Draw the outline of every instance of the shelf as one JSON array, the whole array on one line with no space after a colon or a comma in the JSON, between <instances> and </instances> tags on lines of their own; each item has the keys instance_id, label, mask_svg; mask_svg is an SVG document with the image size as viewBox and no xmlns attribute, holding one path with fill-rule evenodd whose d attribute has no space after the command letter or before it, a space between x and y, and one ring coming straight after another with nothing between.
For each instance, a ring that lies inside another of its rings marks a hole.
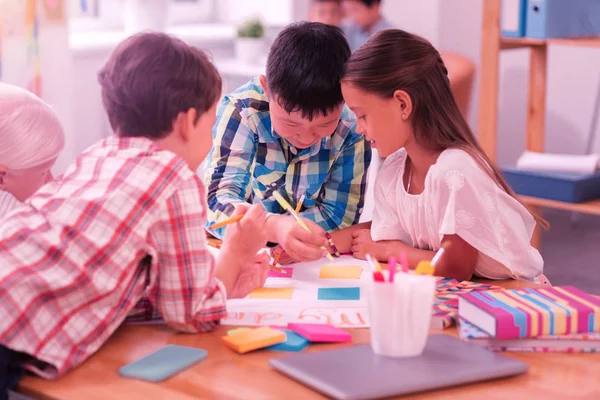
<instances>
[{"instance_id":1,"label":"shelf","mask_svg":"<svg viewBox=\"0 0 600 400\"><path fill-rule=\"evenodd\" d=\"M561 45L568 46L591 47L595 47L600 48L600 36L596 37L569 38L553 39L549 39L543 40L527 38L510 38L500 37L500 48L504 50L523 48L534 47L548 45Z\"/></svg>"},{"instance_id":2,"label":"shelf","mask_svg":"<svg viewBox=\"0 0 600 400\"><path fill-rule=\"evenodd\" d=\"M545 207L587 214L600 215L600 199L582 203L570 203L540 198L524 196L518 196L526 205L531 206Z\"/></svg>"}]
</instances>

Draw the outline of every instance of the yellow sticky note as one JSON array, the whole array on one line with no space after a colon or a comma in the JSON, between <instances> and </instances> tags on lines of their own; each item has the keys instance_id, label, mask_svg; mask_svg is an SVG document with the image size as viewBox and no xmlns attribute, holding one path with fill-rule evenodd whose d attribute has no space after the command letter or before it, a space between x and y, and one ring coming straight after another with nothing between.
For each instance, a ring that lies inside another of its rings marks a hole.
<instances>
[{"instance_id":1,"label":"yellow sticky note","mask_svg":"<svg viewBox=\"0 0 600 400\"><path fill-rule=\"evenodd\" d=\"M322 279L360 279L362 268L359 266L325 266L321 268L319 277Z\"/></svg>"},{"instance_id":2,"label":"yellow sticky note","mask_svg":"<svg viewBox=\"0 0 600 400\"><path fill-rule=\"evenodd\" d=\"M230 330L227 333L227 335L233 335L237 334L251 330L251 328L243 327L239 328L238 328Z\"/></svg>"},{"instance_id":3,"label":"yellow sticky note","mask_svg":"<svg viewBox=\"0 0 600 400\"><path fill-rule=\"evenodd\" d=\"M263 288L256 290L249 294L247 298L256 299L291 299L293 294L294 288Z\"/></svg>"},{"instance_id":4,"label":"yellow sticky note","mask_svg":"<svg viewBox=\"0 0 600 400\"><path fill-rule=\"evenodd\" d=\"M225 336L221 337L224 344L235 351L243 354L247 352L286 341L286 335L284 332L268 327L261 327L232 335Z\"/></svg>"}]
</instances>

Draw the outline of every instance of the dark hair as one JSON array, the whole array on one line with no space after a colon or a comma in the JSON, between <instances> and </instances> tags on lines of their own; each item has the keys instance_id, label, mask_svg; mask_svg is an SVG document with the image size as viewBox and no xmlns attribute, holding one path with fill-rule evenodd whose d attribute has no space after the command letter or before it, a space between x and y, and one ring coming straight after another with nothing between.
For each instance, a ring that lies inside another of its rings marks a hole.
<instances>
[{"instance_id":1,"label":"dark hair","mask_svg":"<svg viewBox=\"0 0 600 400\"><path fill-rule=\"evenodd\" d=\"M178 39L162 33L142 33L127 38L115 49L107 62L98 75L98 80L102 88L102 99L112 128L117 135L127 137L147 137L151 139L163 138L172 130L173 122L179 113L195 108L199 116L208 111L221 94L221 77L204 52L188 45Z\"/></svg>"},{"instance_id":2,"label":"dark hair","mask_svg":"<svg viewBox=\"0 0 600 400\"><path fill-rule=\"evenodd\" d=\"M365 5L366 7L370 8L374 5L382 3L381 2L381 0L349 0L351 1L358 1Z\"/></svg>"},{"instance_id":3,"label":"dark hair","mask_svg":"<svg viewBox=\"0 0 600 400\"><path fill-rule=\"evenodd\" d=\"M275 99L288 113L295 111L301 111L303 117L312 120L315 115L321 113L325 115L331 110L343 102L340 82L344 65L349 58L351 53L349 46L342 31L337 27L315 22L299 22L287 26L276 38L269 52L266 71L266 78L270 96Z\"/></svg>"},{"instance_id":4,"label":"dark hair","mask_svg":"<svg viewBox=\"0 0 600 400\"><path fill-rule=\"evenodd\" d=\"M375 94L385 98L392 98L396 90L403 90L410 96L413 106L411 118L415 139L420 145L430 150L440 152L449 148L458 148L468 152L498 185L509 194L516 198L515 194L498 169L485 153L463 117L456 103L450 87L447 70L439 53L428 41L420 37L398 29L386 29L378 32L374 35L352 55L345 67L343 81L350 82L366 92ZM532 214L543 227L548 223L536 215Z\"/></svg>"}]
</instances>

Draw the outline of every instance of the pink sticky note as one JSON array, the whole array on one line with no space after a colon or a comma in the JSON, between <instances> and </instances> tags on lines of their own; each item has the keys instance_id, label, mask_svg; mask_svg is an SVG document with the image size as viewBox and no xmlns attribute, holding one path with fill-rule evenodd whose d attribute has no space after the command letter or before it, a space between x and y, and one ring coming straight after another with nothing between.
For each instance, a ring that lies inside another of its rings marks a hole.
<instances>
[{"instance_id":1,"label":"pink sticky note","mask_svg":"<svg viewBox=\"0 0 600 400\"><path fill-rule=\"evenodd\" d=\"M291 323L287 325L289 329L302 336L312 342L326 342L330 343L337 342L348 342L352 340L351 334L346 331L327 324L294 323Z\"/></svg>"},{"instance_id":2,"label":"pink sticky note","mask_svg":"<svg viewBox=\"0 0 600 400\"><path fill-rule=\"evenodd\" d=\"M269 272L268 277L283 278L292 278L293 272L293 268L280 268L282 269L287 273L285 274L277 271L271 270Z\"/></svg>"}]
</instances>

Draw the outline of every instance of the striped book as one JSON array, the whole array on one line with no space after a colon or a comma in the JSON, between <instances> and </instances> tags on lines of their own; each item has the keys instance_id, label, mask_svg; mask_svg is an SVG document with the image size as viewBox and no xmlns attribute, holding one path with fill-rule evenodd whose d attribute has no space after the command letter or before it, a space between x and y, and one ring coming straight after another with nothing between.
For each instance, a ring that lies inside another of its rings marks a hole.
<instances>
[{"instance_id":1,"label":"striped book","mask_svg":"<svg viewBox=\"0 0 600 400\"><path fill-rule=\"evenodd\" d=\"M461 319L458 330L460 339L474 344L489 348L493 351L526 352L544 352L591 353L600 352L600 333L583 333L563 335L550 335L533 338L507 339L499 339L491 338L488 334L466 321Z\"/></svg>"},{"instance_id":2,"label":"striped book","mask_svg":"<svg viewBox=\"0 0 600 400\"><path fill-rule=\"evenodd\" d=\"M492 337L498 339L505 339L528 338L549 335L558 335L593 332L600 332L600 298L591 295L571 286L535 288L512 290L470 292L459 296L459 317L474 325Z\"/></svg>"}]
</instances>

